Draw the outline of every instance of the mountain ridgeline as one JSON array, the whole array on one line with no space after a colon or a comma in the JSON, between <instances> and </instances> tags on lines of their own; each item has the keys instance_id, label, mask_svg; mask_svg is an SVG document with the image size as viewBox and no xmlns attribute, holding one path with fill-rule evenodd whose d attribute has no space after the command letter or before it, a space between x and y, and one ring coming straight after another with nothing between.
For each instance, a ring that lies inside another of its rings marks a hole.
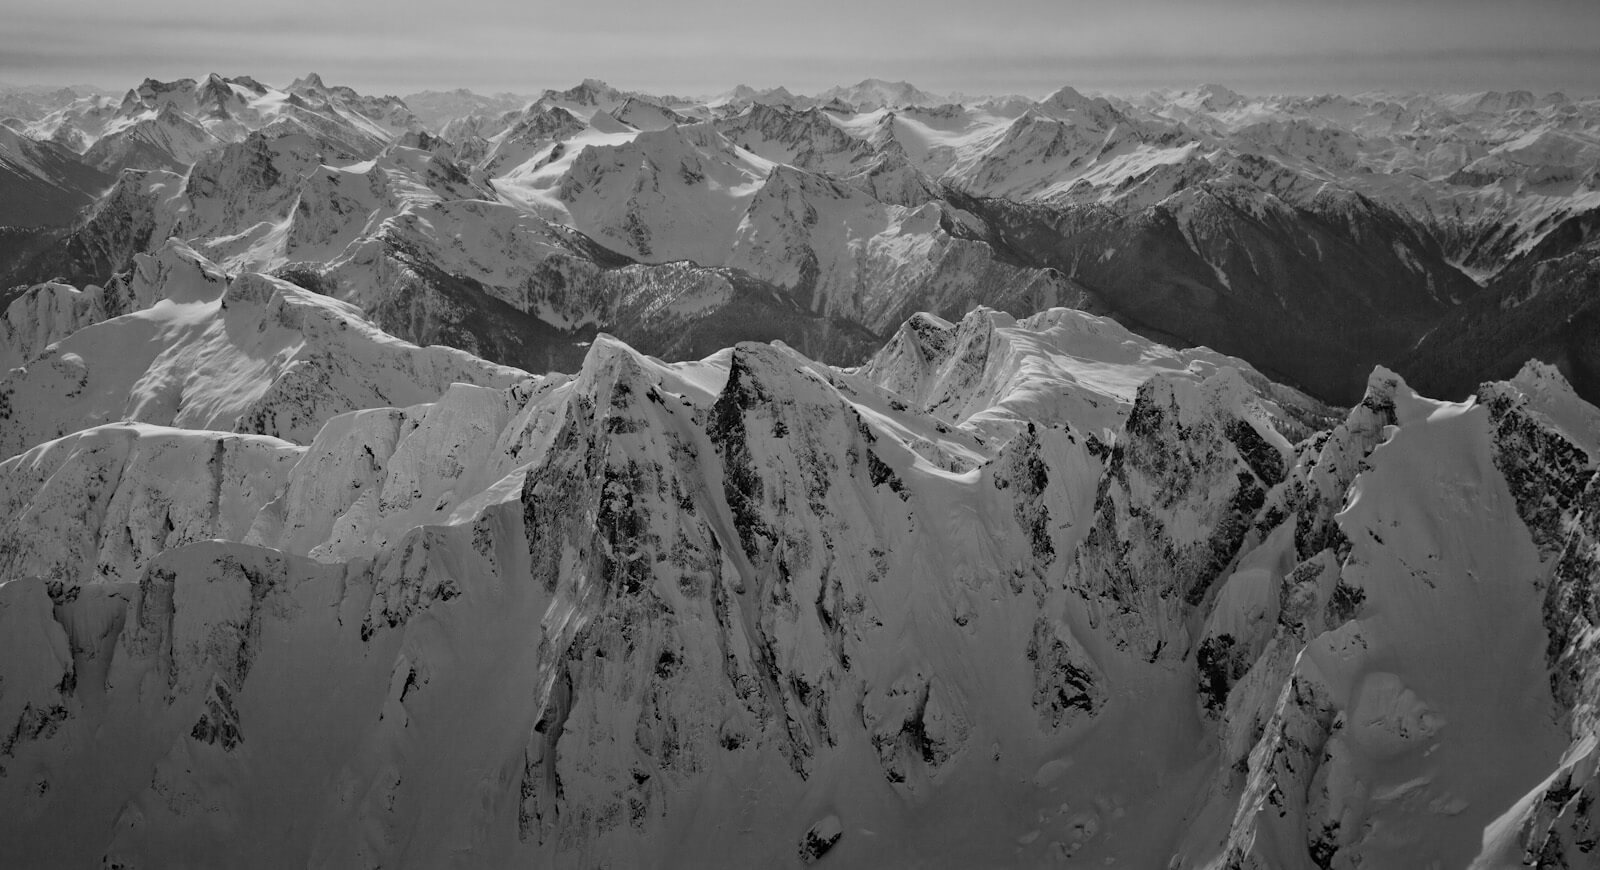
<instances>
[{"instance_id":1,"label":"mountain ridgeline","mask_svg":"<svg viewBox=\"0 0 1600 870\"><path fill-rule=\"evenodd\" d=\"M8 217L0 284L103 285L173 237L229 270L264 271L361 307L380 328L419 343L448 343L527 370L571 369L599 329L663 358L692 359L740 339L778 339L833 364L858 364L918 310L956 319L979 303L1022 316L1059 304L1104 314L1161 341L1233 353L1329 402L1356 403L1373 364L1389 365L1428 390L1461 398L1483 379L1511 377L1530 356L1551 360L1591 399L1600 380L1587 312L1595 273L1594 210L1600 203L1600 101L1516 92L1456 96L1246 97L1216 86L1123 99L1088 97L1068 87L1046 97L941 98L906 84L872 80L812 97L746 88L698 99L619 91L595 80L528 98L457 91L373 98L308 75L284 88L214 75L201 80L147 81L122 97L31 94L29 120L10 119L0 156L20 166L3 201L31 213Z\"/></svg>"},{"instance_id":2,"label":"mountain ridgeline","mask_svg":"<svg viewBox=\"0 0 1600 870\"><path fill-rule=\"evenodd\" d=\"M0 332L0 860L0 867L1164 867L1175 870L1593 866L1600 781L1600 370L1593 329L1597 103L1554 95L1248 98L1214 86L1118 101L1077 94L951 99L876 79L812 96L741 87L709 100L621 92L595 80L530 98L459 91L371 98L310 75L280 89L243 77L144 83L122 97L34 91L3 101L28 179L0 178L38 211L0 235L9 290Z\"/></svg>"}]
</instances>

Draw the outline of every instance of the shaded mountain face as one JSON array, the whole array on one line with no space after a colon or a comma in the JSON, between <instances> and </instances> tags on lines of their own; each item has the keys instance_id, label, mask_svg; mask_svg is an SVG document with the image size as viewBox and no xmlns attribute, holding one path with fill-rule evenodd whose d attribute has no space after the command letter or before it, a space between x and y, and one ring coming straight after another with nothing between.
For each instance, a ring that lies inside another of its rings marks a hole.
<instances>
[{"instance_id":1,"label":"shaded mountain face","mask_svg":"<svg viewBox=\"0 0 1600 870\"><path fill-rule=\"evenodd\" d=\"M1406 355L1401 364L1418 373L1417 380L1444 395L1463 395L1473 388L1472 380L1482 375L1503 376L1531 356L1557 364L1584 396L1592 398L1600 392L1600 322L1595 291L1600 278L1600 212L1589 211L1564 219L1537 244L1518 256L1488 282L1485 291L1470 303L1452 311Z\"/></svg>"},{"instance_id":2,"label":"shaded mountain face","mask_svg":"<svg viewBox=\"0 0 1600 870\"><path fill-rule=\"evenodd\" d=\"M1144 328L1250 358L1263 368L1334 402L1352 403L1360 399L1359 374L1375 360L1400 360L1421 336L1483 291L1448 262L1437 242L1394 213L1360 196L1293 206L1272 200L1262 209L1255 193L1202 182L1150 209L1127 215L1021 206L1006 200L956 200L997 228L1006 250L1022 261L1057 270L1096 293L1110 311Z\"/></svg>"},{"instance_id":3,"label":"shaded mountain face","mask_svg":"<svg viewBox=\"0 0 1600 870\"><path fill-rule=\"evenodd\" d=\"M15 228L65 227L74 223L112 183L112 178L80 160L70 149L49 141L38 141L0 125L0 226Z\"/></svg>"},{"instance_id":4,"label":"shaded mountain face","mask_svg":"<svg viewBox=\"0 0 1600 870\"><path fill-rule=\"evenodd\" d=\"M1460 405L1429 400L1380 368L1353 409L1333 409L1217 351L1165 347L1093 314L1058 307L1021 320L995 310L908 319L862 368L835 369L782 344L740 343L693 362L668 364L595 334L572 374L529 374L383 335L350 306L170 242L106 288L39 287L10 305L7 327L43 346L0 385L0 483L1 809L0 862L17 865L242 860L248 865L631 865L647 859L673 865L987 866L1061 861L1286 867L1506 864L1531 851L1582 862L1593 777L1592 543L1586 517L1600 473L1600 416L1549 366L1533 366ZM62 438L33 431L46 408Z\"/></svg>"}]
</instances>

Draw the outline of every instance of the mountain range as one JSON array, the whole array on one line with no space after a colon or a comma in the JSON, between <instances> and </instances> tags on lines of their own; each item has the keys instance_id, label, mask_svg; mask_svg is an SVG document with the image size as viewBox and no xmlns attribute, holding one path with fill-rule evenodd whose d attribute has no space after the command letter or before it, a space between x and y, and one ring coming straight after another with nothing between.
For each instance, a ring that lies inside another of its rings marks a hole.
<instances>
[{"instance_id":1,"label":"mountain range","mask_svg":"<svg viewBox=\"0 0 1600 870\"><path fill-rule=\"evenodd\" d=\"M1220 348L1330 402L1354 403L1373 364L1389 365L1426 389L1458 399L1484 378L1512 376L1533 355L1552 361L1591 400L1600 359L1588 339L1594 210L1600 203L1600 101L1524 93L1247 97L1216 85L1131 99L1090 97L1066 87L1041 100L989 96L952 103L906 83L869 80L809 97L742 86L708 99L623 92L594 79L527 99L462 91L370 98L309 75L280 90L244 76L143 83L121 97L82 96L30 120L11 119L0 159L25 168L7 175L4 284L103 284L171 236L231 268L259 268L362 307L384 329L422 343L445 339L510 366L572 368L594 329L605 329L653 354L694 358L738 338L780 338L831 363L857 364L917 310L956 318L980 302L1020 316L1060 303L1106 314L1159 341ZM693 315L663 331L632 320L621 300L641 280L687 301ZM533 236L562 239L545 257L512 249ZM390 180L421 165L405 149L426 152L433 167L398 187ZM533 348L487 325L501 321L540 337ZM480 212L446 217L447 235L424 211ZM385 262L383 290L360 285Z\"/></svg>"},{"instance_id":2,"label":"mountain range","mask_svg":"<svg viewBox=\"0 0 1600 870\"><path fill-rule=\"evenodd\" d=\"M1596 840L1600 593L1600 352L1593 337L1600 100L1524 93L1250 97L1216 86L1140 96L946 97L878 79L809 96L742 86L704 99L620 91L594 79L542 94L366 96L311 74L281 89L241 76L144 83L117 97L41 91L0 132L1 274L0 375L0 809L0 866L1122 866L1256 868L1591 866Z\"/></svg>"}]
</instances>

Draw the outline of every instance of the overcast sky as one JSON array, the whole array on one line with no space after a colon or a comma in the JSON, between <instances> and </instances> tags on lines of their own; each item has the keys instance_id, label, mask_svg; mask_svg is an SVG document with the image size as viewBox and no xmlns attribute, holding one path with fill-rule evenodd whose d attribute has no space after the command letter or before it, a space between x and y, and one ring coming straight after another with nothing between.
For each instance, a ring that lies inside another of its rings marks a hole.
<instances>
[{"instance_id":1,"label":"overcast sky","mask_svg":"<svg viewBox=\"0 0 1600 870\"><path fill-rule=\"evenodd\" d=\"M392 93L460 87L530 93L596 76L624 88L690 95L720 92L738 83L806 92L871 77L907 80L934 91L1042 95L1066 83L1082 89L1126 92L1215 81L1245 92L1357 91L1376 88L1468 91L1518 88L1600 94L1600 0L920 0L789 0L563 0L260 0L247 4L224 0L10 0L0 31L0 83L87 83L121 90L144 79L246 74L280 86L309 70L362 91Z\"/></svg>"}]
</instances>

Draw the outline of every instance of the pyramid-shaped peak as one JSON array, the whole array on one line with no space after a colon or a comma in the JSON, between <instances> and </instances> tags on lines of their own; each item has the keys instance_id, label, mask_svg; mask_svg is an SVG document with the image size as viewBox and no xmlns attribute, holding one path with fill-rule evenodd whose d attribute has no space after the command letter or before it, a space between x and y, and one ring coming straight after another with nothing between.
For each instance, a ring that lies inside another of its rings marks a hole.
<instances>
[{"instance_id":1,"label":"pyramid-shaped peak","mask_svg":"<svg viewBox=\"0 0 1600 870\"><path fill-rule=\"evenodd\" d=\"M1081 107L1093 105L1095 100L1086 96L1071 86L1063 86L1044 99L1043 104L1065 108Z\"/></svg>"},{"instance_id":2,"label":"pyramid-shaped peak","mask_svg":"<svg viewBox=\"0 0 1600 870\"><path fill-rule=\"evenodd\" d=\"M303 90L324 91L328 89L321 76L315 72L309 72L303 77L295 80L290 87L291 90Z\"/></svg>"}]
</instances>

